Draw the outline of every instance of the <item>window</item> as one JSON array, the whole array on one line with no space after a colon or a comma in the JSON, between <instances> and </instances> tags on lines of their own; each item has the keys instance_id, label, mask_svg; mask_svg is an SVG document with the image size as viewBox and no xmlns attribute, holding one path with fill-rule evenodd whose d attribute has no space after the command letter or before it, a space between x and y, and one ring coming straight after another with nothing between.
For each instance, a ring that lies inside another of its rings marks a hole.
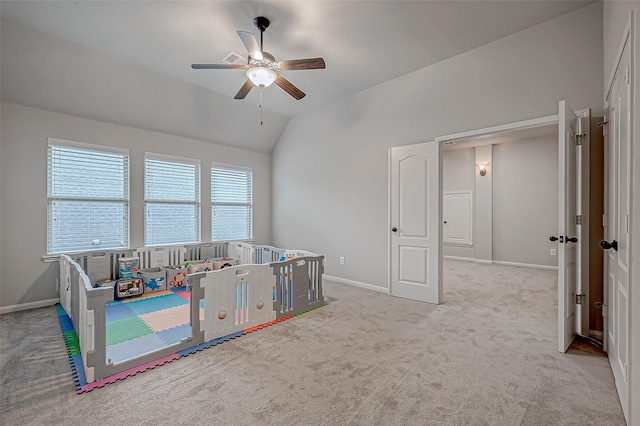
<instances>
[{"instance_id":1,"label":"window","mask_svg":"<svg viewBox=\"0 0 640 426\"><path fill-rule=\"evenodd\" d=\"M212 165L211 174L212 230L212 241L252 239L252 170L218 165Z\"/></svg>"},{"instance_id":2,"label":"window","mask_svg":"<svg viewBox=\"0 0 640 426\"><path fill-rule=\"evenodd\" d=\"M145 245L155 245L181 243L191 243L200 241L200 166L199 161L174 157L166 157L155 154L145 153Z\"/></svg>"},{"instance_id":3,"label":"window","mask_svg":"<svg viewBox=\"0 0 640 426\"><path fill-rule=\"evenodd\" d=\"M48 203L47 250L48 254L88 250L129 247L129 160L128 151L54 139L48 139L48 158L47 189Z\"/></svg>"}]
</instances>

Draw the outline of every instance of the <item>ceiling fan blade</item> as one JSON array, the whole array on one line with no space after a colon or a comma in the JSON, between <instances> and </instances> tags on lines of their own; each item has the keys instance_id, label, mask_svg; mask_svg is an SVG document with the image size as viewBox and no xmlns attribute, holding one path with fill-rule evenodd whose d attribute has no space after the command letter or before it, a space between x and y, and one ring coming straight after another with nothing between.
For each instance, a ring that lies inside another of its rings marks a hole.
<instances>
[{"instance_id":1,"label":"ceiling fan blade","mask_svg":"<svg viewBox=\"0 0 640 426\"><path fill-rule=\"evenodd\" d=\"M191 65L192 69L241 69L245 68L245 65L241 64L193 64Z\"/></svg>"},{"instance_id":2,"label":"ceiling fan blade","mask_svg":"<svg viewBox=\"0 0 640 426\"><path fill-rule=\"evenodd\" d=\"M247 79L246 81L237 93L234 98L235 99L244 99L253 87L254 86L251 80Z\"/></svg>"},{"instance_id":3,"label":"ceiling fan blade","mask_svg":"<svg viewBox=\"0 0 640 426\"><path fill-rule=\"evenodd\" d=\"M276 86L277 85L292 96L298 101L307 95L299 89L294 85L282 76L278 76L275 81Z\"/></svg>"},{"instance_id":4,"label":"ceiling fan blade","mask_svg":"<svg viewBox=\"0 0 640 426\"><path fill-rule=\"evenodd\" d=\"M278 62L278 66L280 70L298 70L321 69L325 69L326 65L324 59L320 57L314 58L291 60L286 60Z\"/></svg>"},{"instance_id":5,"label":"ceiling fan blade","mask_svg":"<svg viewBox=\"0 0 640 426\"><path fill-rule=\"evenodd\" d=\"M263 60L262 52L259 46L255 37L253 33L238 30L237 32L243 44L249 53L252 58L259 61Z\"/></svg>"}]
</instances>

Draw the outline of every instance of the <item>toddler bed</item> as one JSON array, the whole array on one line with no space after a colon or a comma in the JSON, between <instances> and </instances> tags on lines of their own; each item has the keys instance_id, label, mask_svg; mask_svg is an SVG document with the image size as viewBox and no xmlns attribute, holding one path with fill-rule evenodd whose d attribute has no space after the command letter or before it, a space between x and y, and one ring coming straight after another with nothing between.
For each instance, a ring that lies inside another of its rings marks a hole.
<instances>
[{"instance_id":1,"label":"toddler bed","mask_svg":"<svg viewBox=\"0 0 640 426\"><path fill-rule=\"evenodd\" d=\"M181 246L153 247L134 250L107 250L60 256L60 303L59 316L64 336L70 351L70 359L76 378L77 390L81 393L216 344L324 305L322 282L324 256L301 250L288 250L242 242L206 243ZM183 281L184 288L189 294L190 334L176 343L124 360L113 362L107 355L107 322L106 315L107 305L114 303L113 287L94 287L95 283L106 278L114 279L118 278L118 259L138 256L141 268L176 265L224 257L238 264L218 270L188 274ZM78 340L69 346L70 330L74 330Z\"/></svg>"}]
</instances>

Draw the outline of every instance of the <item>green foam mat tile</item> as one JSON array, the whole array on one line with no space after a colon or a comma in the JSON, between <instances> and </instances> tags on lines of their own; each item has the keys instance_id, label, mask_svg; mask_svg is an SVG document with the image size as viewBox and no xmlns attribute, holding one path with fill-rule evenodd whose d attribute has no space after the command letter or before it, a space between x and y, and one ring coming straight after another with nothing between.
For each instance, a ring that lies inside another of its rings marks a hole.
<instances>
[{"instance_id":1,"label":"green foam mat tile","mask_svg":"<svg viewBox=\"0 0 640 426\"><path fill-rule=\"evenodd\" d=\"M75 331L72 331L63 333L63 338L67 347L67 351L69 354L71 356L80 354L80 347L77 335Z\"/></svg>"},{"instance_id":2,"label":"green foam mat tile","mask_svg":"<svg viewBox=\"0 0 640 426\"><path fill-rule=\"evenodd\" d=\"M107 323L106 326L107 330L106 335L106 345L108 346L134 339L153 333L149 326L142 321L139 317L132 317Z\"/></svg>"}]
</instances>

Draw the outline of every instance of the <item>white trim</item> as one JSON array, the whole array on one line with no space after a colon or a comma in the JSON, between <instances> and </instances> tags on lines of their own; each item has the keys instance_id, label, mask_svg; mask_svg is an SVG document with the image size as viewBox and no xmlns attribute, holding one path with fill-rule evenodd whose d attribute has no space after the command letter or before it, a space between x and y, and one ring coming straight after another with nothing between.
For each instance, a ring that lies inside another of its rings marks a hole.
<instances>
[{"instance_id":1,"label":"white trim","mask_svg":"<svg viewBox=\"0 0 640 426\"><path fill-rule=\"evenodd\" d=\"M552 115L550 116L542 117L528 120L480 129L454 134L437 137L435 139L436 142L441 143L448 141L466 138L491 135L506 131L530 129L549 125L558 124L558 115Z\"/></svg>"},{"instance_id":2,"label":"white trim","mask_svg":"<svg viewBox=\"0 0 640 426\"><path fill-rule=\"evenodd\" d=\"M328 275L324 274L323 276L323 280L333 281L338 283L345 284L369 290L371 290L383 293L388 294L389 289L384 287L374 285L352 280L342 278Z\"/></svg>"},{"instance_id":3,"label":"white trim","mask_svg":"<svg viewBox=\"0 0 640 426\"><path fill-rule=\"evenodd\" d=\"M512 262L500 261L495 261L494 259L493 263L496 264L510 266L524 267L529 268L538 269L549 270L553 270L557 271L559 267L555 266L543 265Z\"/></svg>"},{"instance_id":4,"label":"white trim","mask_svg":"<svg viewBox=\"0 0 640 426\"><path fill-rule=\"evenodd\" d=\"M150 152L145 152L144 159L154 160L159 161L179 163L190 164L201 165L201 160L197 159L172 155Z\"/></svg>"},{"instance_id":5,"label":"white trim","mask_svg":"<svg viewBox=\"0 0 640 426\"><path fill-rule=\"evenodd\" d=\"M542 265L525 263L513 262L490 260L485 260L472 258L452 256L447 256L443 255L443 258L454 260L466 261L484 264L494 264L510 266L525 267L534 269L553 270L558 270L557 266Z\"/></svg>"},{"instance_id":6,"label":"white trim","mask_svg":"<svg viewBox=\"0 0 640 426\"><path fill-rule=\"evenodd\" d=\"M51 299L34 302L25 303L16 305L12 305L0 307L0 314L2 314L21 311L43 307L52 306L60 302L60 298L54 298L56 299Z\"/></svg>"},{"instance_id":7,"label":"white trim","mask_svg":"<svg viewBox=\"0 0 640 426\"><path fill-rule=\"evenodd\" d=\"M101 145L82 142L61 139L49 137L48 140L48 145L61 146L71 147L80 149L101 151L120 154L129 156L129 149L116 147L105 145Z\"/></svg>"},{"instance_id":8,"label":"white trim","mask_svg":"<svg viewBox=\"0 0 640 426\"><path fill-rule=\"evenodd\" d=\"M218 168L235 169L249 171L253 172L253 168L252 167L237 165L227 163L223 163L217 162L213 161L215 162L211 162L211 168L217 167Z\"/></svg>"},{"instance_id":9,"label":"white trim","mask_svg":"<svg viewBox=\"0 0 640 426\"><path fill-rule=\"evenodd\" d=\"M491 260L478 259L472 258L455 256L443 255L443 259L466 261L485 264L493 264L493 261Z\"/></svg>"}]
</instances>

